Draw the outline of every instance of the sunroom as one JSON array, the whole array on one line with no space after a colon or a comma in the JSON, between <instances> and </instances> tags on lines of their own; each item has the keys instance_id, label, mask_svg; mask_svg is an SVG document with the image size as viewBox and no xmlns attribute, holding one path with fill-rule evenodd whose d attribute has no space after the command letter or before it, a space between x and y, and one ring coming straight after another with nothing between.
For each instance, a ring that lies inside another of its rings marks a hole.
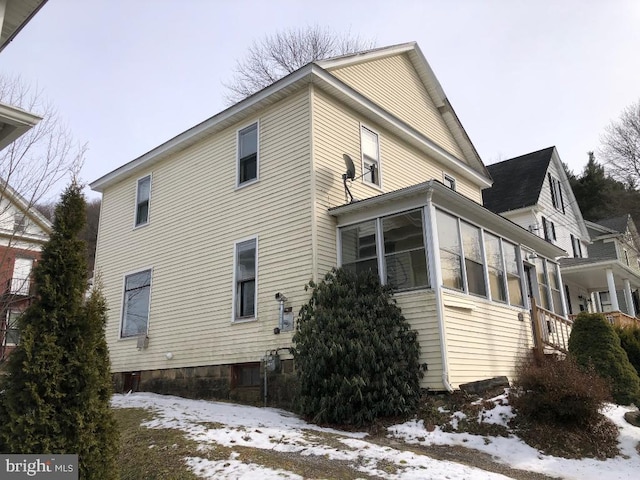
<instances>
[{"instance_id":1,"label":"sunroom","mask_svg":"<svg viewBox=\"0 0 640 480\"><path fill-rule=\"evenodd\" d=\"M531 295L541 305L561 316L566 316L566 304L557 259L567 253L433 179L414 186L332 208L328 211L337 220L338 265L357 271L368 269L378 273L382 282L393 285L396 290L396 299L404 314L418 333L423 360L429 366L422 385L435 390L454 389L463 383L502 375L511 376L518 358L534 345L529 311Z\"/></svg>"}]
</instances>

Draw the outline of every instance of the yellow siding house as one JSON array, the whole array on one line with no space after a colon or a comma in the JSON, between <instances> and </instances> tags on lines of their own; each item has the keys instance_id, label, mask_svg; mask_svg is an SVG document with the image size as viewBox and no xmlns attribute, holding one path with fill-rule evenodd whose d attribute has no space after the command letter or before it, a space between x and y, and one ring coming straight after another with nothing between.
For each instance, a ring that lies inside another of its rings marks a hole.
<instances>
[{"instance_id":1,"label":"yellow siding house","mask_svg":"<svg viewBox=\"0 0 640 480\"><path fill-rule=\"evenodd\" d=\"M566 252L482 207L482 190L491 186L492 180L417 44L409 43L311 63L90 184L103 195L96 262L110 310L107 332L113 371L121 389L136 388L198 396L243 398L247 392L262 394L265 368L275 367L276 356L290 372L290 347L296 313L310 296L303 288L310 279L319 280L334 266L378 271L381 281L397 286L397 301L419 336L423 360L429 367L422 385L435 390L451 390L466 382L512 373L518 357L533 345L527 292L561 283L556 259ZM355 178L344 180L346 156L353 161Z\"/></svg>"}]
</instances>

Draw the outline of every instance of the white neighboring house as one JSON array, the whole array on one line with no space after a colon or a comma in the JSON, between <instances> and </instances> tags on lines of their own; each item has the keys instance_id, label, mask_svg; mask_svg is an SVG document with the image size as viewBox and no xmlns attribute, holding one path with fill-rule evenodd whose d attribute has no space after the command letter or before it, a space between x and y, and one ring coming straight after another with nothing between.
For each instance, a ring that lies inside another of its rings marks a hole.
<instances>
[{"instance_id":1,"label":"white neighboring house","mask_svg":"<svg viewBox=\"0 0 640 480\"><path fill-rule=\"evenodd\" d=\"M488 166L487 167L494 181L492 188L483 191L484 206L570 253L569 257L560 259L562 288L565 293L566 301L563 306L561 297L539 295L542 306L557 313L572 316L582 311L602 311L601 303L593 298L597 292L606 292L605 297L616 298L616 291L624 292L624 297L631 299L632 292L640 287L640 277L639 272L615 258L590 258L592 233L583 218L556 148L550 147ZM627 313L616 304L608 308L609 312ZM633 305L631 301L624 304Z\"/></svg>"}]
</instances>

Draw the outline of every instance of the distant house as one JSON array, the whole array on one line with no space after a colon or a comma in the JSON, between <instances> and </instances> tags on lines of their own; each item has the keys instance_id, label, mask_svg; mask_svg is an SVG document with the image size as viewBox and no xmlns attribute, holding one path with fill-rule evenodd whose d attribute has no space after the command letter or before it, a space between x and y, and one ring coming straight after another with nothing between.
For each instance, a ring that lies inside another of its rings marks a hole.
<instances>
[{"instance_id":1,"label":"distant house","mask_svg":"<svg viewBox=\"0 0 640 480\"><path fill-rule=\"evenodd\" d=\"M308 64L284 78L93 182L90 187L103 194L96 263L110 310L106 332L113 370L118 386L197 396L242 397L261 390L264 368L278 352L285 372L292 368L289 353L295 315L310 296L303 288L310 279L319 280L334 266L377 272L381 281L397 287L397 302L418 334L427 371L421 386L435 390L453 389L466 382L513 373L516 362L533 344L529 310L527 274L536 290L563 303L557 258L567 253L560 247L482 207L482 192L492 180L417 44L409 43Z\"/></svg>"},{"instance_id":2,"label":"distant house","mask_svg":"<svg viewBox=\"0 0 640 480\"><path fill-rule=\"evenodd\" d=\"M51 223L38 212L17 192L4 180L0 178L0 361L4 360L19 341L20 334L17 328L17 320L30 301L32 295L31 274L32 267L39 257L39 253L51 230ZM46 2L41 0L0 0L0 53L9 44ZM40 121L40 117L16 107L0 102L0 151L8 146Z\"/></svg>"},{"instance_id":3,"label":"distant house","mask_svg":"<svg viewBox=\"0 0 640 480\"><path fill-rule=\"evenodd\" d=\"M571 188L556 148L551 147L491 165L487 167L494 181L492 188L483 191L485 206L568 252L567 258L560 258L562 284L554 289L555 295L547 297L540 292L532 292L541 306L562 315L574 316L581 311L633 313L626 302L615 302L610 299L616 291L623 292L623 298L631 298L632 292L640 288L640 276L636 265L632 268L625 262L622 246L618 257L610 252L613 240L605 237L614 233L603 226L584 221ZM566 304L558 293L560 289L564 291ZM628 245L628 255L636 251ZM623 233L627 226L625 216Z\"/></svg>"}]
</instances>

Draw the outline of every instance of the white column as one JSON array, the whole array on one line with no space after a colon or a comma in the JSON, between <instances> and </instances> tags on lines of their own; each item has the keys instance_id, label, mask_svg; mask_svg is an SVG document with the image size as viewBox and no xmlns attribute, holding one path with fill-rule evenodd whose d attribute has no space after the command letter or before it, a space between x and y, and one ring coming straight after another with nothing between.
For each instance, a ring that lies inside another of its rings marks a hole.
<instances>
[{"instance_id":1,"label":"white column","mask_svg":"<svg viewBox=\"0 0 640 480\"><path fill-rule=\"evenodd\" d=\"M617 297L614 277L612 269L606 269L607 282L611 301L612 311L619 311L619 305Z\"/></svg>"},{"instance_id":2,"label":"white column","mask_svg":"<svg viewBox=\"0 0 640 480\"><path fill-rule=\"evenodd\" d=\"M635 317L636 314L631 291L630 281L626 278L624 281L624 293L628 311L628 315Z\"/></svg>"}]
</instances>

